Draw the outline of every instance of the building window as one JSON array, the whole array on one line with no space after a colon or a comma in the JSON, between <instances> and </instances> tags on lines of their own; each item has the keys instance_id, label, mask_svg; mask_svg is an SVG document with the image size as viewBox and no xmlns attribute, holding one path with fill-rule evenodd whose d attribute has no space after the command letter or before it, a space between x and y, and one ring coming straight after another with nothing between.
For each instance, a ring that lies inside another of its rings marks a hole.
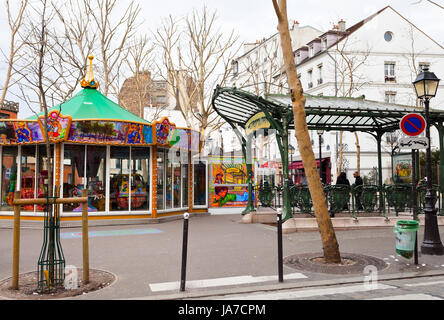
<instances>
[{"instance_id":1,"label":"building window","mask_svg":"<svg viewBox=\"0 0 444 320\"><path fill-rule=\"evenodd\" d=\"M395 103L396 92L385 92L385 102L388 103Z\"/></svg>"},{"instance_id":2,"label":"building window","mask_svg":"<svg viewBox=\"0 0 444 320\"><path fill-rule=\"evenodd\" d=\"M319 66L318 64L318 85L322 84L323 82L323 67L321 63Z\"/></svg>"},{"instance_id":3,"label":"building window","mask_svg":"<svg viewBox=\"0 0 444 320\"><path fill-rule=\"evenodd\" d=\"M310 70L307 72L308 76L308 88L312 88L313 87L313 83L312 74L313 74L312 70Z\"/></svg>"},{"instance_id":4,"label":"building window","mask_svg":"<svg viewBox=\"0 0 444 320\"><path fill-rule=\"evenodd\" d=\"M311 45L309 47L309 53L310 57L313 57L314 55L314 47L315 46Z\"/></svg>"},{"instance_id":5,"label":"building window","mask_svg":"<svg viewBox=\"0 0 444 320\"><path fill-rule=\"evenodd\" d=\"M327 39L325 36L324 39L323 37L321 41L322 49L322 50L326 50L327 48Z\"/></svg>"},{"instance_id":6,"label":"building window","mask_svg":"<svg viewBox=\"0 0 444 320\"><path fill-rule=\"evenodd\" d=\"M385 82L394 81L396 80L395 73L395 63L393 62L386 62L384 66L384 74Z\"/></svg>"},{"instance_id":7,"label":"building window","mask_svg":"<svg viewBox=\"0 0 444 320\"><path fill-rule=\"evenodd\" d=\"M166 96L162 96L164 95L160 96L156 96L156 104L164 104L166 101Z\"/></svg>"},{"instance_id":8,"label":"building window","mask_svg":"<svg viewBox=\"0 0 444 320\"><path fill-rule=\"evenodd\" d=\"M301 55L299 51L296 55L296 62L298 65L301 61Z\"/></svg>"},{"instance_id":9,"label":"building window","mask_svg":"<svg viewBox=\"0 0 444 320\"><path fill-rule=\"evenodd\" d=\"M386 33L385 31L384 37L385 41L389 42L391 41L393 37L393 33L389 31L387 31Z\"/></svg>"},{"instance_id":10,"label":"building window","mask_svg":"<svg viewBox=\"0 0 444 320\"><path fill-rule=\"evenodd\" d=\"M238 61L234 61L233 64L233 70L232 72L235 77L238 73Z\"/></svg>"}]
</instances>

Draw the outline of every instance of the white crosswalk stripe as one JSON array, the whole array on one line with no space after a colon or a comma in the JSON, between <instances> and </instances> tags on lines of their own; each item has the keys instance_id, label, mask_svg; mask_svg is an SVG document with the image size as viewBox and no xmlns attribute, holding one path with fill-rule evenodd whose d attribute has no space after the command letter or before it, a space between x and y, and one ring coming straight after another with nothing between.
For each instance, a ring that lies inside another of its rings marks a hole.
<instances>
[{"instance_id":1,"label":"white crosswalk stripe","mask_svg":"<svg viewBox=\"0 0 444 320\"><path fill-rule=\"evenodd\" d=\"M390 296L381 297L369 299L366 300L443 300L443 299L426 294L418 293L420 294L409 294Z\"/></svg>"},{"instance_id":2,"label":"white crosswalk stripe","mask_svg":"<svg viewBox=\"0 0 444 320\"><path fill-rule=\"evenodd\" d=\"M306 298L310 297L331 295L340 294L354 293L359 292L364 292L377 290L396 289L396 287L387 285L379 284L374 287L370 286L366 286L363 284L359 284L361 285L347 286L326 288L314 289L291 291L284 291L265 293L259 294L239 295L235 295L221 299L224 300L233 300L231 299L240 300L282 300L291 299Z\"/></svg>"},{"instance_id":3,"label":"white crosswalk stripe","mask_svg":"<svg viewBox=\"0 0 444 320\"><path fill-rule=\"evenodd\" d=\"M257 283L272 281L278 281L278 275L268 276L263 276L255 277L248 275L244 276L229 277L210 279L198 280L194 280L186 281L186 289L197 288L204 288L211 287L226 286ZM149 284L151 291L154 292L176 290L180 289L180 284L179 280L174 282L169 282ZM300 279L307 278L306 276L301 273L293 273L284 275L284 280Z\"/></svg>"}]
</instances>

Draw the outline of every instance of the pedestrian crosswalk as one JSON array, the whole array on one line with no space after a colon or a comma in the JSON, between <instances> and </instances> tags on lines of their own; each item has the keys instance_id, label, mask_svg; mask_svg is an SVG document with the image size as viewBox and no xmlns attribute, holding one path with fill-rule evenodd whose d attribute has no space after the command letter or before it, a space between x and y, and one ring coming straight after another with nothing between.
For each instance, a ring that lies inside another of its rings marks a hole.
<instances>
[{"instance_id":1,"label":"pedestrian crosswalk","mask_svg":"<svg viewBox=\"0 0 444 320\"><path fill-rule=\"evenodd\" d=\"M227 277L210 279L196 280L186 281L186 288L190 289L197 288L219 287L228 286L251 284L258 283L263 283L271 281L278 281L278 275L266 276L259 276L255 277L250 275L244 276ZM154 292L177 290L180 288L180 284L179 280L174 282L154 283L149 285L151 291ZM285 280L300 279L308 278L304 274L300 273L291 273L289 274L285 274Z\"/></svg>"}]
</instances>

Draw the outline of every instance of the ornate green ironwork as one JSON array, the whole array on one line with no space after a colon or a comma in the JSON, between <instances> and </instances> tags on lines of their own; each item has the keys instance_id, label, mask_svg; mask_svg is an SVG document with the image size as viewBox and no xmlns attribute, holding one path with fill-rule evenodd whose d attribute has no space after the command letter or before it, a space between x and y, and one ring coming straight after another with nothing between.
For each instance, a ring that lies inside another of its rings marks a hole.
<instances>
[{"instance_id":1,"label":"ornate green ironwork","mask_svg":"<svg viewBox=\"0 0 444 320\"><path fill-rule=\"evenodd\" d=\"M311 215L313 204L310 192L308 186L296 186L298 191L297 194L297 207L304 213L310 213Z\"/></svg>"},{"instance_id":2,"label":"ornate green ironwork","mask_svg":"<svg viewBox=\"0 0 444 320\"><path fill-rule=\"evenodd\" d=\"M349 204L351 187L347 185L331 185L324 188L327 194L327 198L330 205L330 212L335 213L340 212L345 210L349 210Z\"/></svg>"},{"instance_id":3,"label":"ornate green ironwork","mask_svg":"<svg viewBox=\"0 0 444 320\"><path fill-rule=\"evenodd\" d=\"M65 261L60 241L60 213L59 211L60 205L51 205L49 199L58 199L60 192L59 188L55 188L54 197L47 197L47 202L44 217L44 228L43 243L38 261L38 268L37 272L38 278L38 288L40 292L50 291L52 289L63 284L64 280Z\"/></svg>"},{"instance_id":4,"label":"ornate green ironwork","mask_svg":"<svg viewBox=\"0 0 444 320\"><path fill-rule=\"evenodd\" d=\"M269 185L268 182L264 182L263 185L259 186L258 193L258 199L263 207L271 207L273 199L275 195L272 186Z\"/></svg>"},{"instance_id":5,"label":"ornate green ironwork","mask_svg":"<svg viewBox=\"0 0 444 320\"><path fill-rule=\"evenodd\" d=\"M405 209L411 207L412 202L411 195L412 190L411 185L407 184L397 184L393 185L384 185L384 192L386 196L389 207L394 207L396 214L405 211Z\"/></svg>"},{"instance_id":6,"label":"ornate green ironwork","mask_svg":"<svg viewBox=\"0 0 444 320\"><path fill-rule=\"evenodd\" d=\"M378 195L379 187L376 185L361 185L353 187L353 192L355 199L355 204L358 211L375 212L378 201ZM362 206L362 210L359 206L359 202Z\"/></svg>"}]
</instances>

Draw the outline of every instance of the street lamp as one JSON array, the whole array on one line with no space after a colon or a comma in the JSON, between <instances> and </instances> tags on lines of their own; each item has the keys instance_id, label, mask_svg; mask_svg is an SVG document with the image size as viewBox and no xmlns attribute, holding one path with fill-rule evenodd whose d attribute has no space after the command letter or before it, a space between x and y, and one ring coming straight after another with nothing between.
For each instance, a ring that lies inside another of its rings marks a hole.
<instances>
[{"instance_id":1,"label":"street lamp","mask_svg":"<svg viewBox=\"0 0 444 320\"><path fill-rule=\"evenodd\" d=\"M322 136L324 132L324 130L319 129L318 128L317 133L319 137L319 175L322 182Z\"/></svg>"},{"instance_id":2,"label":"street lamp","mask_svg":"<svg viewBox=\"0 0 444 320\"><path fill-rule=\"evenodd\" d=\"M291 158L291 165L290 167L291 179L294 183L294 179L293 162L293 155L295 152L295 148L290 144L288 148L289 153Z\"/></svg>"},{"instance_id":3,"label":"street lamp","mask_svg":"<svg viewBox=\"0 0 444 320\"><path fill-rule=\"evenodd\" d=\"M417 77L413 83L418 99L424 100L424 105L426 125L426 137L429 143L426 149L426 166L427 188L425 199L425 209L424 207L425 219L424 239L421 248L421 252L424 254L439 255L444 255L444 248L441 242L439 232L436 215L437 211L434 204L434 193L432 189L431 158L430 130L429 111L429 102L431 98L435 97L440 79L438 79L434 73L429 71L428 67L425 67L421 73Z\"/></svg>"}]
</instances>

